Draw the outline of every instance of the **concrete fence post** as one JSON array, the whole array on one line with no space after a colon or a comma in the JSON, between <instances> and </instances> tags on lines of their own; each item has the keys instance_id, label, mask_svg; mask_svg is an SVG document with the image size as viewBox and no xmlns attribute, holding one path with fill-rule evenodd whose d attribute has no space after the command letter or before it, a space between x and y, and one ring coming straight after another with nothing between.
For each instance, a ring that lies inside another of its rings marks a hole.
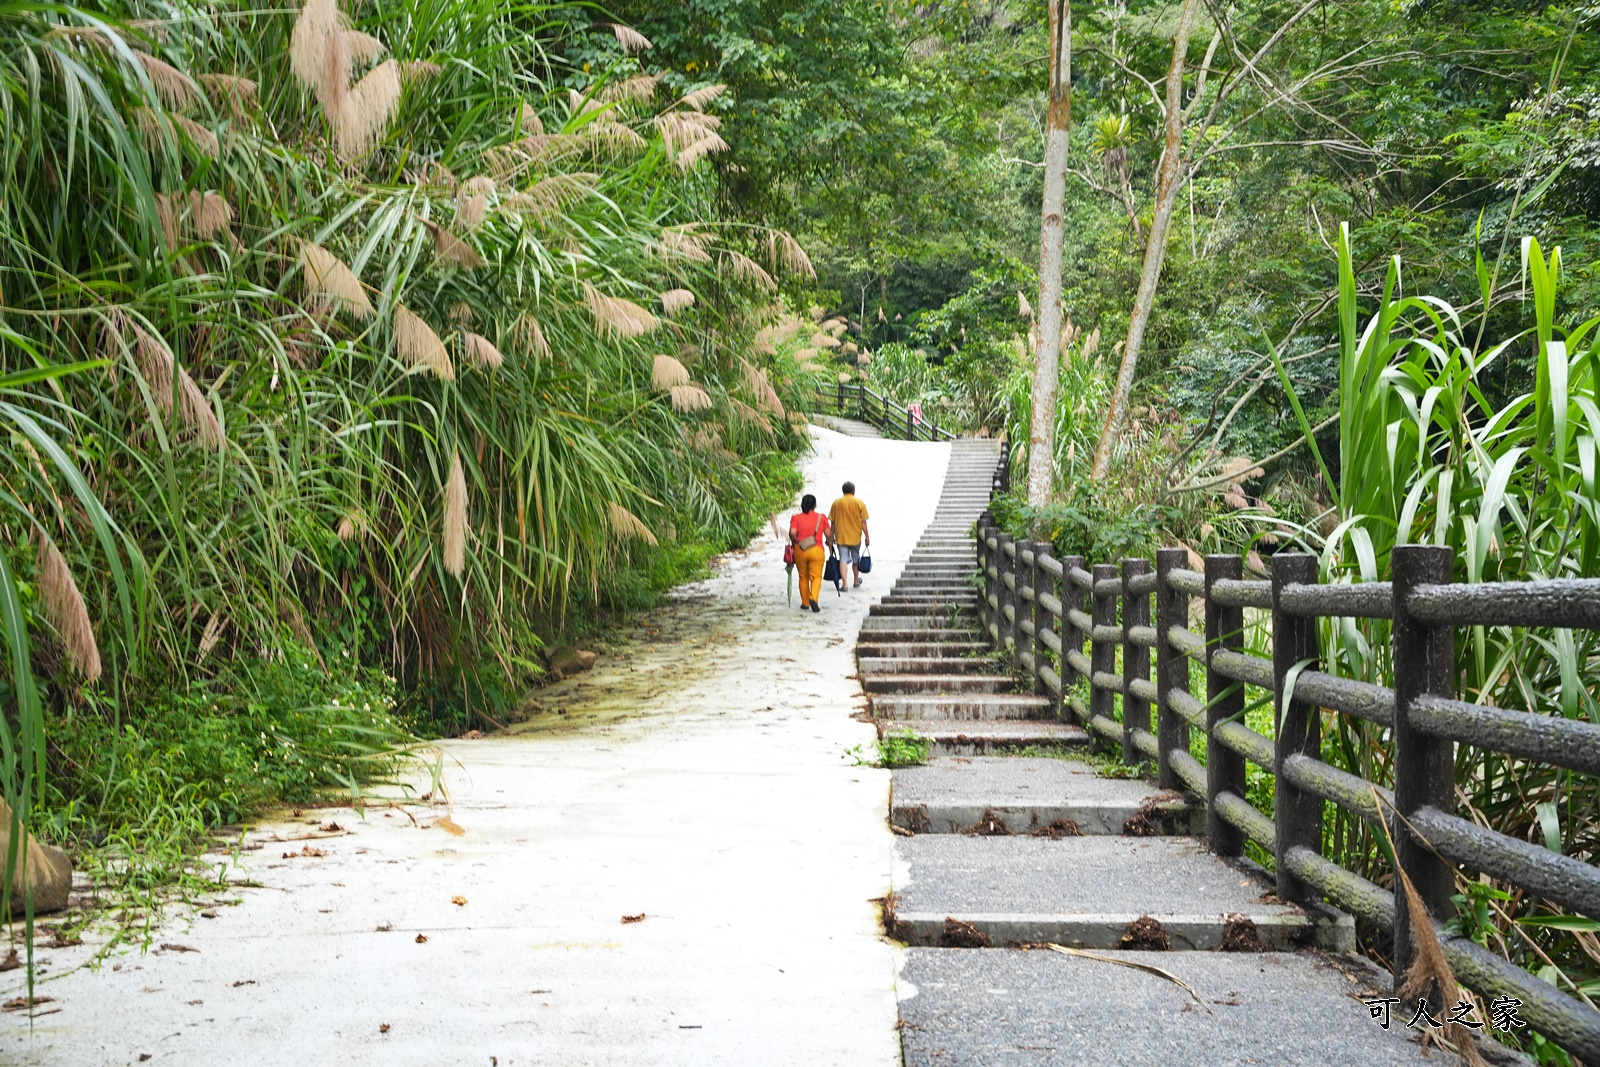
<instances>
[{"instance_id":1,"label":"concrete fence post","mask_svg":"<svg viewBox=\"0 0 1600 1067\"><path fill-rule=\"evenodd\" d=\"M1217 604L1212 589L1217 581L1239 579L1242 575L1242 560L1236 554L1215 554L1206 556L1206 713L1207 826L1210 849L1221 856L1237 856L1242 853L1244 841L1242 832L1222 818L1215 805L1215 797L1224 790L1243 798L1246 794L1244 757L1216 742L1215 731L1221 723L1241 716L1245 705L1243 686L1218 672L1211 662L1218 651L1241 651L1243 644L1243 609Z\"/></svg>"}]
</instances>

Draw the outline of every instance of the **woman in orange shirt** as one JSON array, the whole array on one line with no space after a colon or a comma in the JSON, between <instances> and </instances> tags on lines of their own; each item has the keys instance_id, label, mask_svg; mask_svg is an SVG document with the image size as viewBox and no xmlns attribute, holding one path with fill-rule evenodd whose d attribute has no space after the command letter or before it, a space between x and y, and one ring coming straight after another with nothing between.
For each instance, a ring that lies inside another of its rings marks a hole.
<instances>
[{"instance_id":1,"label":"woman in orange shirt","mask_svg":"<svg viewBox=\"0 0 1600 1067\"><path fill-rule=\"evenodd\" d=\"M801 512L792 516L789 527L790 542L795 546L794 556L798 571L802 603L801 610L821 611L818 603L825 561L824 541L832 531L827 517L816 511L816 497L807 493L801 500Z\"/></svg>"}]
</instances>

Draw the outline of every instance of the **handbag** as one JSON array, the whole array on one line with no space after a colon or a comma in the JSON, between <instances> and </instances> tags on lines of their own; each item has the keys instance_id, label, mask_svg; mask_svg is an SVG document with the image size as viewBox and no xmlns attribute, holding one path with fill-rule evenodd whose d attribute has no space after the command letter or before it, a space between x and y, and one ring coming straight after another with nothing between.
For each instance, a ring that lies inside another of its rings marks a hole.
<instances>
[{"instance_id":1,"label":"handbag","mask_svg":"<svg viewBox=\"0 0 1600 1067\"><path fill-rule=\"evenodd\" d=\"M798 547L803 550L808 550L818 544L816 536L808 536L799 539Z\"/></svg>"},{"instance_id":2,"label":"handbag","mask_svg":"<svg viewBox=\"0 0 1600 1067\"><path fill-rule=\"evenodd\" d=\"M793 566L795 562L795 547L792 543L784 546L783 560L784 564L787 568Z\"/></svg>"},{"instance_id":3,"label":"handbag","mask_svg":"<svg viewBox=\"0 0 1600 1067\"><path fill-rule=\"evenodd\" d=\"M836 554L830 554L825 563L823 575L823 580L837 584L841 583L841 573L840 562Z\"/></svg>"},{"instance_id":4,"label":"handbag","mask_svg":"<svg viewBox=\"0 0 1600 1067\"><path fill-rule=\"evenodd\" d=\"M857 564L858 570L860 574L866 574L871 572L872 564L869 548L864 548Z\"/></svg>"}]
</instances>

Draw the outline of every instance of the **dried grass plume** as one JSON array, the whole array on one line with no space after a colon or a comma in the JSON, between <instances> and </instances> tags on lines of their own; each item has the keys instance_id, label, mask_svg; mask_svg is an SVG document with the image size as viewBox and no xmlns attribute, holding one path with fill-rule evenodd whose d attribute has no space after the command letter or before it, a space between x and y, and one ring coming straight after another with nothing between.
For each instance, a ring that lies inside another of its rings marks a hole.
<instances>
[{"instance_id":1,"label":"dried grass plume","mask_svg":"<svg viewBox=\"0 0 1600 1067\"><path fill-rule=\"evenodd\" d=\"M609 522L614 533L619 539L638 538L653 546L657 544L657 539L642 520L626 508L614 501L608 503Z\"/></svg>"},{"instance_id":2,"label":"dried grass plume","mask_svg":"<svg viewBox=\"0 0 1600 1067\"><path fill-rule=\"evenodd\" d=\"M484 367L495 368L502 366L504 361L502 353L486 338L474 332L463 332L463 350L468 361Z\"/></svg>"},{"instance_id":3,"label":"dried grass plume","mask_svg":"<svg viewBox=\"0 0 1600 1067\"><path fill-rule=\"evenodd\" d=\"M329 297L350 312L356 319L365 320L374 315L374 309L360 281L347 266L321 246L306 241L301 247L299 259L305 284L309 292Z\"/></svg>"},{"instance_id":4,"label":"dried grass plume","mask_svg":"<svg viewBox=\"0 0 1600 1067\"><path fill-rule=\"evenodd\" d=\"M664 313L669 316L674 316L680 312L693 307L695 303L695 297L692 291L681 288L675 288L661 293L661 300Z\"/></svg>"},{"instance_id":5,"label":"dried grass plume","mask_svg":"<svg viewBox=\"0 0 1600 1067\"><path fill-rule=\"evenodd\" d=\"M60 637L69 663L89 683L98 680L102 672L101 658L85 602L63 556L51 538L41 527L38 531L38 565L37 580L41 607L44 615Z\"/></svg>"},{"instance_id":6,"label":"dried grass plume","mask_svg":"<svg viewBox=\"0 0 1600 1067\"><path fill-rule=\"evenodd\" d=\"M467 489L463 469L458 451L453 451L450 468L445 486L442 545L444 569L452 575L459 577L464 570L467 523Z\"/></svg>"},{"instance_id":7,"label":"dried grass plume","mask_svg":"<svg viewBox=\"0 0 1600 1067\"><path fill-rule=\"evenodd\" d=\"M428 370L443 381L453 381L455 376L453 364L447 350L435 331L421 318L401 304L395 303L393 315L393 327L397 351L404 362L413 367Z\"/></svg>"},{"instance_id":8,"label":"dried grass plume","mask_svg":"<svg viewBox=\"0 0 1600 1067\"><path fill-rule=\"evenodd\" d=\"M652 388L658 391L667 391L674 387L688 385L691 380L689 371L680 361L669 355L659 354L654 357L651 379Z\"/></svg>"},{"instance_id":9,"label":"dried grass plume","mask_svg":"<svg viewBox=\"0 0 1600 1067\"><path fill-rule=\"evenodd\" d=\"M652 42L636 30L621 24L612 24L611 28L618 43L626 54L636 54L653 48Z\"/></svg>"},{"instance_id":10,"label":"dried grass plume","mask_svg":"<svg viewBox=\"0 0 1600 1067\"><path fill-rule=\"evenodd\" d=\"M679 412L686 413L710 409L714 406L711 397L700 385L691 382L685 384L672 386L668 390L673 408Z\"/></svg>"},{"instance_id":11,"label":"dried grass plume","mask_svg":"<svg viewBox=\"0 0 1600 1067\"><path fill-rule=\"evenodd\" d=\"M597 334L622 338L638 337L657 328L659 321L655 316L637 304L622 298L607 296L585 283L584 299L595 320Z\"/></svg>"}]
</instances>

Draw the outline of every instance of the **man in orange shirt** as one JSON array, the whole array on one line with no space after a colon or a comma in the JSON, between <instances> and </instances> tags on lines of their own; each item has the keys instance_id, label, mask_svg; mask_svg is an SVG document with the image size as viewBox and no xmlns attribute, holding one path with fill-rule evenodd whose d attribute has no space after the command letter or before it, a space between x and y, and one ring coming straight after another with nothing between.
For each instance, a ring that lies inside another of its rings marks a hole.
<instances>
[{"instance_id":1,"label":"man in orange shirt","mask_svg":"<svg viewBox=\"0 0 1600 1067\"><path fill-rule=\"evenodd\" d=\"M850 567L853 573L852 589L862 586L860 564L863 548L870 547L870 535L867 522L869 515L866 505L856 496L854 482L845 482L842 487L843 495L830 506L829 519L832 526L830 541L837 549L841 565Z\"/></svg>"}]
</instances>

